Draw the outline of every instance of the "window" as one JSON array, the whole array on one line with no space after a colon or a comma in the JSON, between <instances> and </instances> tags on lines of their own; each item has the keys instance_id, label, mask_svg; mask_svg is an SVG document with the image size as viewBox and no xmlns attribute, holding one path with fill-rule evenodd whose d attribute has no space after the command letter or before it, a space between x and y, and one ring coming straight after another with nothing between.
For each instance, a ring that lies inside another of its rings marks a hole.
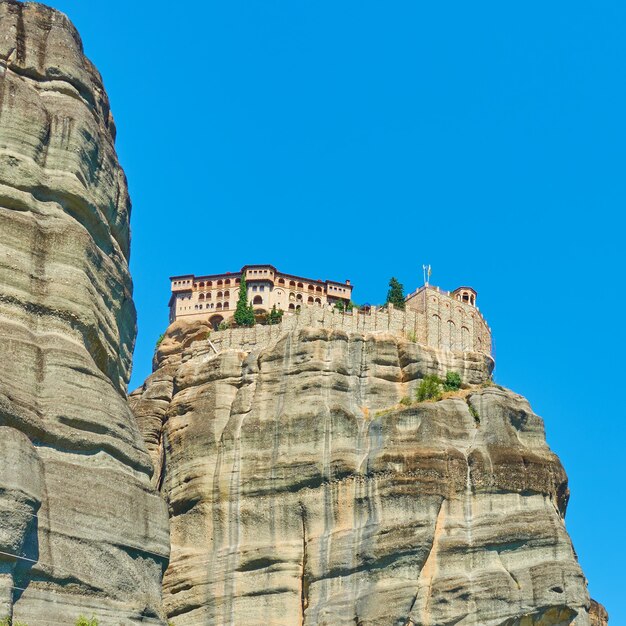
<instances>
[{"instance_id":1,"label":"window","mask_svg":"<svg viewBox=\"0 0 626 626\"><path fill-rule=\"evenodd\" d=\"M302 301L303 297L302 294L297 294L296 296L296 300L298 301Z\"/></svg>"},{"instance_id":2,"label":"window","mask_svg":"<svg viewBox=\"0 0 626 626\"><path fill-rule=\"evenodd\" d=\"M317 304L321 304L321 299L319 298L315 298L315 303Z\"/></svg>"},{"instance_id":3,"label":"window","mask_svg":"<svg viewBox=\"0 0 626 626\"><path fill-rule=\"evenodd\" d=\"M289 310L293 310L295 309L295 305L292 303L290 303L289 306Z\"/></svg>"},{"instance_id":4,"label":"window","mask_svg":"<svg viewBox=\"0 0 626 626\"><path fill-rule=\"evenodd\" d=\"M225 281L225 285L230 285L231 283L230 279L226 279Z\"/></svg>"},{"instance_id":5,"label":"window","mask_svg":"<svg viewBox=\"0 0 626 626\"><path fill-rule=\"evenodd\" d=\"M224 319L223 317L219 315L215 315L209 319L209 323L210 323L213 329L217 331L219 327L219 325Z\"/></svg>"},{"instance_id":6,"label":"window","mask_svg":"<svg viewBox=\"0 0 626 626\"><path fill-rule=\"evenodd\" d=\"M280 285L284 285L285 284L285 280L283 278L279 278L278 281L278 282Z\"/></svg>"},{"instance_id":7,"label":"window","mask_svg":"<svg viewBox=\"0 0 626 626\"><path fill-rule=\"evenodd\" d=\"M296 285L295 281L291 280L289 283L290 288L291 287L295 287Z\"/></svg>"},{"instance_id":8,"label":"window","mask_svg":"<svg viewBox=\"0 0 626 626\"><path fill-rule=\"evenodd\" d=\"M218 309L222 309L222 303L217 303L216 308Z\"/></svg>"},{"instance_id":9,"label":"window","mask_svg":"<svg viewBox=\"0 0 626 626\"><path fill-rule=\"evenodd\" d=\"M314 298L310 296L308 298L308 303L314 303Z\"/></svg>"},{"instance_id":10,"label":"window","mask_svg":"<svg viewBox=\"0 0 626 626\"><path fill-rule=\"evenodd\" d=\"M257 291L257 286L255 285L253 286L252 287L252 291L255 292Z\"/></svg>"},{"instance_id":11,"label":"window","mask_svg":"<svg viewBox=\"0 0 626 626\"><path fill-rule=\"evenodd\" d=\"M263 299L262 298L260 295L256 295L253 300L253 305L259 305L263 303Z\"/></svg>"},{"instance_id":12,"label":"window","mask_svg":"<svg viewBox=\"0 0 626 626\"><path fill-rule=\"evenodd\" d=\"M206 285L205 284L204 282L200 282L199 285L200 288L202 288Z\"/></svg>"},{"instance_id":13,"label":"window","mask_svg":"<svg viewBox=\"0 0 626 626\"><path fill-rule=\"evenodd\" d=\"M321 286L317 286L316 289L317 292L322 292L322 290Z\"/></svg>"},{"instance_id":14,"label":"window","mask_svg":"<svg viewBox=\"0 0 626 626\"><path fill-rule=\"evenodd\" d=\"M226 298L229 297L230 293L227 289L224 293L224 297Z\"/></svg>"},{"instance_id":15,"label":"window","mask_svg":"<svg viewBox=\"0 0 626 626\"><path fill-rule=\"evenodd\" d=\"M212 287L213 284L212 281L208 281L206 284L207 287Z\"/></svg>"},{"instance_id":16,"label":"window","mask_svg":"<svg viewBox=\"0 0 626 626\"><path fill-rule=\"evenodd\" d=\"M223 292L219 291L217 294L218 299L219 298L222 298L223 296Z\"/></svg>"},{"instance_id":17,"label":"window","mask_svg":"<svg viewBox=\"0 0 626 626\"><path fill-rule=\"evenodd\" d=\"M264 287L262 284L259 288L259 291L264 291Z\"/></svg>"},{"instance_id":18,"label":"window","mask_svg":"<svg viewBox=\"0 0 626 626\"><path fill-rule=\"evenodd\" d=\"M221 279L217 281L217 285L219 286L223 285L223 281Z\"/></svg>"},{"instance_id":19,"label":"window","mask_svg":"<svg viewBox=\"0 0 626 626\"><path fill-rule=\"evenodd\" d=\"M199 300L204 300L205 298L205 296L202 292L199 296Z\"/></svg>"},{"instance_id":20,"label":"window","mask_svg":"<svg viewBox=\"0 0 626 626\"><path fill-rule=\"evenodd\" d=\"M224 301L223 307L224 309L228 309L229 307L229 303L227 300L225 303Z\"/></svg>"},{"instance_id":21,"label":"window","mask_svg":"<svg viewBox=\"0 0 626 626\"><path fill-rule=\"evenodd\" d=\"M299 282L298 281L297 287L301 289L305 288L304 287L303 283Z\"/></svg>"}]
</instances>

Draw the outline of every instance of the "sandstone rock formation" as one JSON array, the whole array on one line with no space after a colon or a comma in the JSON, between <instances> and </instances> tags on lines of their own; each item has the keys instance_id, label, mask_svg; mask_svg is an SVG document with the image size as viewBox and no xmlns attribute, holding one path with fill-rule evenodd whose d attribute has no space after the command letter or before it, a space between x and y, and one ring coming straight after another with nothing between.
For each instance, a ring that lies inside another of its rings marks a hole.
<instances>
[{"instance_id":1,"label":"sandstone rock formation","mask_svg":"<svg viewBox=\"0 0 626 626\"><path fill-rule=\"evenodd\" d=\"M562 465L546 444L543 423L521 396L490 383L491 358L478 354L437 351L385 333L367 334L303 327L278 335L269 345L256 350L212 350L203 323L176 322L170 327L155 356L155 371L130 399L156 468L154 484L166 495L170 509L172 556L164 581L164 603L170 620L177 626L214 625L379 625L462 626L590 625L590 601L583 576L563 522L569 492ZM444 374L451 370L461 373L465 389L437 402L410 403L419 382L428 373Z\"/></svg>"},{"instance_id":2,"label":"sandstone rock formation","mask_svg":"<svg viewBox=\"0 0 626 626\"><path fill-rule=\"evenodd\" d=\"M594 600L591 601L590 616L590 620L591 626L607 626L609 620L607 612L605 608Z\"/></svg>"},{"instance_id":3,"label":"sandstone rock formation","mask_svg":"<svg viewBox=\"0 0 626 626\"><path fill-rule=\"evenodd\" d=\"M128 268L130 207L124 173L119 166L114 147L115 130L100 76L84 55L79 35L64 15L40 5L0 0L0 426L0 620L7 615L27 624L74 624L79 615L99 617L100 624L163 623L160 602L161 573L167 563L169 547L166 507L149 485L153 467L125 398L135 334L135 316Z\"/></svg>"}]
</instances>

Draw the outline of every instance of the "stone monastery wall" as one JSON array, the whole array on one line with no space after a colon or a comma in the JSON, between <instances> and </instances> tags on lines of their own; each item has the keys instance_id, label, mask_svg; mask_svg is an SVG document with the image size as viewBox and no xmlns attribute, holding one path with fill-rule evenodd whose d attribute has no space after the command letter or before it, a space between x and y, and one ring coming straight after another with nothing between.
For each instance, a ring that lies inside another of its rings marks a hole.
<instances>
[{"instance_id":1,"label":"stone monastery wall","mask_svg":"<svg viewBox=\"0 0 626 626\"><path fill-rule=\"evenodd\" d=\"M410 309L403 311L392 307L382 308L372 307L370 311L356 311L342 313L331 307L303 306L298 314L285 314L281 323L276 325L258 325L248 328L235 328L211 332L210 340L218 350L229 348L249 350L263 348L283 333L303 327L320 327L360 333L387 332L403 338L436 348L457 351L470 351L491 354L491 334L489 328L476 308L463 305L446 296L440 297L436 290L428 290L427 312Z\"/></svg>"}]
</instances>

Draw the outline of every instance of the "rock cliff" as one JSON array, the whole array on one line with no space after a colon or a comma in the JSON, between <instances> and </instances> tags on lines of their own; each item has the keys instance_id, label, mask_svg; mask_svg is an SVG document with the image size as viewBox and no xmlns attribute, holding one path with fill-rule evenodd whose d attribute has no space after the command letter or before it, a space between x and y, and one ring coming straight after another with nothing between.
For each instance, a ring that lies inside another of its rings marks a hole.
<instances>
[{"instance_id":1,"label":"rock cliff","mask_svg":"<svg viewBox=\"0 0 626 626\"><path fill-rule=\"evenodd\" d=\"M212 350L204 323L172 324L156 355L154 373L130 398L136 421L127 405L126 390L135 335L135 315L128 267L130 206L125 179L114 150L115 129L100 76L84 55L78 33L63 15L40 5L0 0L0 617L31 625L74 624L79 615L98 616L100 626L140 623L164 625L160 583L170 555L166 499L171 520L172 560L164 578L165 612L175 626L263 624L438 626L606 625L607 613L591 599L564 524L568 493L565 471L546 445L542 423L522 397L490 383L491 359L479 354L437 351L389 334L300 327L273 334L265 346ZM465 387L436 402L413 403L416 387L426 374L460 372Z\"/></svg>"},{"instance_id":2,"label":"rock cliff","mask_svg":"<svg viewBox=\"0 0 626 626\"><path fill-rule=\"evenodd\" d=\"M161 577L169 552L167 509L149 484L153 468L125 396L135 335L135 314L128 268L130 207L125 178L114 149L115 129L100 76L84 55L79 35L64 15L41 5L0 0L0 620L7 616L27 625L74 624L79 615L98 616L100 624L161 623Z\"/></svg>"},{"instance_id":3,"label":"rock cliff","mask_svg":"<svg viewBox=\"0 0 626 626\"><path fill-rule=\"evenodd\" d=\"M154 372L130 398L156 469L153 481L169 501L172 556L164 581L164 602L169 619L177 626L261 624L283 625L504 626L594 624L599 607L592 608L585 581L563 522L568 496L567 479L559 460L546 445L543 423L521 396L490 383L492 360L482 354L439 351L384 333L363 333L305 327L281 333L260 349L213 351L207 339L208 327L202 323L174 322L155 355ZM436 402L412 402L420 380L429 373L444 375L448 370L460 373L465 387Z\"/></svg>"}]
</instances>

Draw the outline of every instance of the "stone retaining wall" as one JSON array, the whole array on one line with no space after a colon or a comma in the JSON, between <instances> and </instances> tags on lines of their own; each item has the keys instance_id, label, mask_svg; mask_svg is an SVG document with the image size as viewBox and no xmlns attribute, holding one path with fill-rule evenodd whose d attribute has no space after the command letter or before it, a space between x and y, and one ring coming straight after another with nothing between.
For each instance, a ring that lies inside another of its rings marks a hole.
<instances>
[{"instance_id":1,"label":"stone retaining wall","mask_svg":"<svg viewBox=\"0 0 626 626\"><path fill-rule=\"evenodd\" d=\"M281 323L276 325L259 325L249 328L235 328L212 332L210 338L217 349L236 348L247 350L265 347L281 334L298 328L309 327L319 327L364 333L387 332L422 344L441 349L478 352L491 354L491 338L490 331L480 314L466 314L457 306L446 307L440 303L447 297L443 296L437 300L437 311L428 308L428 324L425 315L422 311L372 307L369 312L357 311L342 313L331 308L304 305L299 313L285 314Z\"/></svg>"}]
</instances>

